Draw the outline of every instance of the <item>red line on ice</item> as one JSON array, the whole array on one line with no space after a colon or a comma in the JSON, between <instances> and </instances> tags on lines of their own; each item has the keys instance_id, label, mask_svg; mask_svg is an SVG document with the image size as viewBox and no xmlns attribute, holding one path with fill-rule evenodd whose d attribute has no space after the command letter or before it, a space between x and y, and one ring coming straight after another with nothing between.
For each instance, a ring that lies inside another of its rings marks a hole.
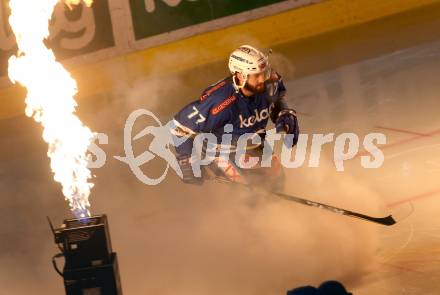
<instances>
[{"instance_id":1,"label":"red line on ice","mask_svg":"<svg viewBox=\"0 0 440 295\"><path fill-rule=\"evenodd\" d=\"M440 129L437 129L433 131L422 135L421 134L413 137L408 138L388 144L378 146L381 150L390 148L398 146L414 141L428 137L431 137L436 136L440 134ZM363 155L368 154L370 153L365 150L363 150L359 152L358 153L355 157L356 158Z\"/></svg>"},{"instance_id":2,"label":"red line on ice","mask_svg":"<svg viewBox=\"0 0 440 295\"><path fill-rule=\"evenodd\" d=\"M418 273L424 273L421 271L419 271L408 267L402 266L397 265L389 263L382 263L380 264L384 265L398 269L404 271Z\"/></svg>"},{"instance_id":3,"label":"red line on ice","mask_svg":"<svg viewBox=\"0 0 440 295\"><path fill-rule=\"evenodd\" d=\"M428 137L432 136L429 134L416 132L408 130L395 128L382 126L377 125L379 126L375 126L375 128L392 131L409 134L415 135L417 136Z\"/></svg>"},{"instance_id":4,"label":"red line on ice","mask_svg":"<svg viewBox=\"0 0 440 295\"><path fill-rule=\"evenodd\" d=\"M401 200L400 201L396 201L386 205L390 208L406 203L418 200L435 195L436 194L440 193L440 188L433 190L415 195Z\"/></svg>"}]
</instances>

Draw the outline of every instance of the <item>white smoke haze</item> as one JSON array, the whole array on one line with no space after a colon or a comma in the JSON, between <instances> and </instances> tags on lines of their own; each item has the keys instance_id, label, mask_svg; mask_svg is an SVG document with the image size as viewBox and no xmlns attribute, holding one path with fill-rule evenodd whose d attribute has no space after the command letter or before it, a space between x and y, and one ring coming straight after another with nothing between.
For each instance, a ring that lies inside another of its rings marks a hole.
<instances>
[{"instance_id":1,"label":"white smoke haze","mask_svg":"<svg viewBox=\"0 0 440 295\"><path fill-rule=\"evenodd\" d=\"M126 294L154 293L161 294L283 294L286 289L305 284L316 284L326 279L339 279L350 282L369 260L372 249L369 245L372 233L367 225L332 216L316 209L303 207L272 198L263 198L256 193L224 185L209 183L202 187L192 187L182 184L175 175L169 175L164 183L155 187L145 186L137 180L126 165L115 160L111 156L122 154L122 133L124 120L131 111L142 107L170 116L197 94L179 78L157 79L148 77L128 85L119 85L108 104L93 114L87 113L82 116L94 129L109 134L109 146L101 146L107 152L107 164L101 169L94 171L96 186L91 197L92 213L108 213L113 245L119 256L123 289ZM3 211L1 270L0 281L6 293L23 294L31 291L47 294L62 294L62 281L51 268L50 257L57 251L44 217L49 214L57 224L70 215L56 185L51 180L43 145L37 136L32 136L32 147L39 146L40 153L34 151L26 165L32 169L24 179L21 169L9 173L7 181L2 184L2 194L8 195ZM145 170L147 175L165 167L160 161L152 161ZM34 124L24 121L31 135L39 130ZM303 182L305 176L288 178L288 183ZM12 167L23 163L13 161L5 166ZM23 154L28 154L30 149L22 146ZM141 145L134 147L140 152L146 147ZM181 104L169 104L170 98ZM23 279L30 283L21 284ZM221 77L211 77L213 81Z\"/></svg>"},{"instance_id":2,"label":"white smoke haze","mask_svg":"<svg viewBox=\"0 0 440 295\"><path fill-rule=\"evenodd\" d=\"M93 171L96 184L90 199L92 214L108 214L113 247L119 258L120 272L124 294L215 294L267 295L284 294L287 289L309 284L316 285L327 279L339 279L351 289L357 286L365 273L375 266L375 254L378 250L377 226L320 210L287 202L259 192L222 184L208 183L199 187L183 185L173 171L159 186L146 186L136 179L127 165L116 160L112 156L123 156L123 127L128 114L139 108L145 108L158 114L165 123L185 104L198 97L203 88L226 75L227 70L215 65L213 70L200 69L183 76L149 77L130 83L117 78L125 71L119 65L111 69L115 78L115 91L99 98L106 103L93 104L93 98L81 99L79 105L79 115L92 129L109 135L109 145L101 146L108 156L105 167ZM48 214L56 225L71 215L58 187L52 180L45 145L39 137L40 128L29 119L18 118L2 122L0 127L1 141L0 189L2 197L0 212L0 285L4 294L63 294L63 283L52 268L50 258L57 250L45 219ZM336 173L330 148L325 148L318 169L304 167L287 171L286 192L341 207L374 215L382 215L386 210L378 193L363 179L359 161L349 161L345 173ZM317 78L311 77L308 82L317 87L319 95L307 101L299 95L291 103L298 108L314 115L300 117L301 130L309 134L331 129L342 122L358 116L359 103L333 96L312 82ZM166 164L158 158L146 164L145 173L152 176L160 175ZM280 73L287 70L289 78L294 72L294 67L287 57L274 55L285 67ZM135 144L135 155L145 150L147 140ZM134 129L139 130L151 123L141 119ZM330 112L334 112L335 104L343 106L343 112L336 116ZM158 57L156 64L163 62L168 57ZM359 130L370 133L360 123Z\"/></svg>"}]
</instances>

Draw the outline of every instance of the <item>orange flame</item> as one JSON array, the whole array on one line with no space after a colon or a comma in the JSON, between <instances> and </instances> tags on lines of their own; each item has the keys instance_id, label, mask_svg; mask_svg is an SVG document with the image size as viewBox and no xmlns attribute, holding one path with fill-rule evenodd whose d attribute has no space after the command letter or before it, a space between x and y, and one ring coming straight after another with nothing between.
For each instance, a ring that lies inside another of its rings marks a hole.
<instances>
[{"instance_id":1,"label":"orange flame","mask_svg":"<svg viewBox=\"0 0 440 295\"><path fill-rule=\"evenodd\" d=\"M62 192L76 216L80 218L90 216L90 204L88 199L93 184L88 181L92 178L90 171L87 167L89 157L87 153L87 148L93 139L94 135L88 127L83 124L75 114L77 104L74 98L77 92L77 84L68 71L56 60L52 50L48 49L43 42L49 35L48 24L58 0L10 0L11 15L9 21L16 38L18 49L17 56L12 56L9 60L8 74L13 83L18 82L27 89L26 106L25 113L43 126L43 140L49 144L48 155L51 161L51 168L54 174L54 179L62 185ZM66 4L78 4L81 0L67 0ZM88 0L85 4L90 5L92 1Z\"/></svg>"}]
</instances>

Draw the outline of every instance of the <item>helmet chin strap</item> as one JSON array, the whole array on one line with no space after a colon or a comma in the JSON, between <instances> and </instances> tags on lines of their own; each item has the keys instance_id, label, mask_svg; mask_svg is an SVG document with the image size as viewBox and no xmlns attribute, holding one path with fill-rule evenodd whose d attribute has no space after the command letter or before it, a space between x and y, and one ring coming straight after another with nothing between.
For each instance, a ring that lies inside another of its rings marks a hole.
<instances>
[{"instance_id":1,"label":"helmet chin strap","mask_svg":"<svg viewBox=\"0 0 440 295\"><path fill-rule=\"evenodd\" d=\"M243 74L241 75L246 77L245 78L242 84L237 84L238 77L237 77L235 73L232 78L233 82L233 85L237 93L240 89L244 88L245 85L248 79L248 75L243 75Z\"/></svg>"}]
</instances>

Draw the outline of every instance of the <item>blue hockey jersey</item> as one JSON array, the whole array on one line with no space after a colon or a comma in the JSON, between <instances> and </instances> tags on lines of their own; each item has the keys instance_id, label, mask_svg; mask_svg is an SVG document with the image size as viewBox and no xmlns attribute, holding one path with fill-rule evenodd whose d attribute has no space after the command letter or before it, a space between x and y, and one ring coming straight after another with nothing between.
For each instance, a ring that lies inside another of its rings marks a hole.
<instances>
[{"instance_id":1,"label":"blue hockey jersey","mask_svg":"<svg viewBox=\"0 0 440 295\"><path fill-rule=\"evenodd\" d=\"M280 110L287 108L284 98L286 90L280 76L276 82L276 91L270 95L268 91L248 97L237 91L233 84L232 77L228 77L212 85L203 91L199 99L187 105L174 116L173 123L176 129L179 129L179 134L194 135L201 133L213 133L220 142L226 124L231 124L233 128L232 133L234 139L238 139L239 136L246 133L253 133L264 134L269 119L275 121ZM178 155L190 155L192 151L193 140L190 136L184 143L176 146L176 151Z\"/></svg>"}]
</instances>

